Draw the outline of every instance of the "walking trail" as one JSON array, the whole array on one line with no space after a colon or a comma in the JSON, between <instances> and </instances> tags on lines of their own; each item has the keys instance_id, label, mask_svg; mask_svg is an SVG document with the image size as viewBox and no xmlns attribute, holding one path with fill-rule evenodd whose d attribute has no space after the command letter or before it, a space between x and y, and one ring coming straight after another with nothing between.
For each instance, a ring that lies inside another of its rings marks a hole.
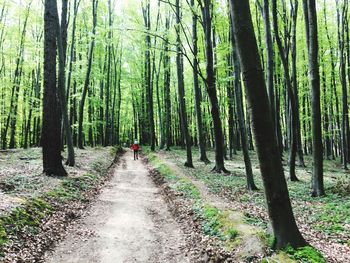
<instances>
[{"instance_id":1,"label":"walking trail","mask_svg":"<svg viewBox=\"0 0 350 263\"><path fill-rule=\"evenodd\" d=\"M133 161L133 153L129 151L121 157L121 162L114 172L114 176L99 196L97 201L93 203L87 215L79 221L75 230L70 232L51 254L47 256L45 261L54 263L93 262L113 263L124 262L190 262L185 253L185 238L178 225L171 215L159 191L150 179L146 165L141 160ZM87 237L83 237L82 233L92 233Z\"/></svg>"}]
</instances>

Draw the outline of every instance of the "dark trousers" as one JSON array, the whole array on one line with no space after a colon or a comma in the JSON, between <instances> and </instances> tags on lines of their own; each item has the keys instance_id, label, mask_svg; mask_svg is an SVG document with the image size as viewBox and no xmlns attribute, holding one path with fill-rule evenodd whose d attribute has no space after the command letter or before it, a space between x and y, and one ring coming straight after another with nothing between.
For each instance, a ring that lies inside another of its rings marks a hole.
<instances>
[{"instance_id":1,"label":"dark trousers","mask_svg":"<svg viewBox=\"0 0 350 263\"><path fill-rule=\"evenodd\" d=\"M138 159L138 150L134 150L134 160Z\"/></svg>"}]
</instances>

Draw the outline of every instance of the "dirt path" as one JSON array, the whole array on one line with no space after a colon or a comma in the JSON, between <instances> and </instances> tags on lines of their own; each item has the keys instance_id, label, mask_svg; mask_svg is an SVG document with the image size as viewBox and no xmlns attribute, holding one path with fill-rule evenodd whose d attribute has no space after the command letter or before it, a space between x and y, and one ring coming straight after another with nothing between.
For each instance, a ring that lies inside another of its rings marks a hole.
<instances>
[{"instance_id":1,"label":"dirt path","mask_svg":"<svg viewBox=\"0 0 350 263\"><path fill-rule=\"evenodd\" d=\"M141 160L134 161L132 154L129 150L121 159L120 165L116 168L114 177L101 194L98 199L92 206L86 217L81 219L75 230L71 232L63 242L58 245L53 253L47 256L45 261L54 263L87 262L115 263L120 262L191 262L184 253L185 239L178 225L169 212L157 188L148 176L148 170Z\"/></svg>"},{"instance_id":2,"label":"dirt path","mask_svg":"<svg viewBox=\"0 0 350 263\"><path fill-rule=\"evenodd\" d=\"M210 192L208 188L204 184L204 183L192 177L187 174L179 167L173 162L166 158L166 156L160 152L156 154L158 158L162 160L166 165L176 173L176 175L182 178L190 180L198 189L204 202L216 207L217 208L228 213L229 213L229 217L232 223L234 223L235 229L239 231L241 240L241 244L239 249L236 249L236 255L239 259L256 256L257 257L264 255L265 245L259 237L263 230L257 227L248 224L244 222L244 217L243 213L231 208L233 207L229 200L224 199Z\"/></svg>"}]
</instances>

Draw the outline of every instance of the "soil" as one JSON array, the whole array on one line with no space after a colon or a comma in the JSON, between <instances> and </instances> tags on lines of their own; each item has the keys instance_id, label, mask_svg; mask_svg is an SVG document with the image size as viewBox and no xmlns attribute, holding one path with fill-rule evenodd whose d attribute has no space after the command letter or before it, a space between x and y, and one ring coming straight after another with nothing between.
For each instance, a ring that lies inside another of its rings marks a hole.
<instances>
[{"instance_id":1,"label":"soil","mask_svg":"<svg viewBox=\"0 0 350 263\"><path fill-rule=\"evenodd\" d=\"M47 255L45 259L46 262L105 262L192 262L186 252L186 237L180 226L171 215L158 187L153 183L146 165L140 160L133 161L133 154L129 151L121 157L120 165L114 170L114 176L90 208L86 215L78 221L74 228L61 243L56 246L55 250Z\"/></svg>"}]
</instances>

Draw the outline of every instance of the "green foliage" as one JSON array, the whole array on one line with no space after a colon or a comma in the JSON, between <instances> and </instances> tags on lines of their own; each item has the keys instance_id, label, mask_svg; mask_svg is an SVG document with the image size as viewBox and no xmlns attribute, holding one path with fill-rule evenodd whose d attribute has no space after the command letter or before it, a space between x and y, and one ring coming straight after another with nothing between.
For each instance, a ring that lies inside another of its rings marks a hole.
<instances>
[{"instance_id":1,"label":"green foliage","mask_svg":"<svg viewBox=\"0 0 350 263\"><path fill-rule=\"evenodd\" d=\"M305 263L326 263L326 261L320 252L318 251L314 248L309 246L305 246L297 249L293 249L292 247L286 247L285 251L291 258L297 260L298 262Z\"/></svg>"},{"instance_id":2,"label":"green foliage","mask_svg":"<svg viewBox=\"0 0 350 263\"><path fill-rule=\"evenodd\" d=\"M235 228L235 224L230 218L228 212L222 211L215 207L208 205L203 205L199 206L198 204L194 208L195 213L197 217L201 222L203 231L206 235L217 237L223 241L225 241L228 247L232 247L238 240L239 232Z\"/></svg>"},{"instance_id":3,"label":"green foliage","mask_svg":"<svg viewBox=\"0 0 350 263\"><path fill-rule=\"evenodd\" d=\"M221 238L223 238L220 229L222 225L221 224L219 218L220 216L219 211L216 207L205 206L202 210L202 216L204 220L203 221L202 225L204 233L213 236L217 236Z\"/></svg>"},{"instance_id":4,"label":"green foliage","mask_svg":"<svg viewBox=\"0 0 350 263\"><path fill-rule=\"evenodd\" d=\"M195 200L199 200L201 198L199 190L193 184L190 180L186 179L181 179L176 182L177 183L171 184L171 188L172 188L177 191L182 193L186 196L185 197Z\"/></svg>"},{"instance_id":5,"label":"green foliage","mask_svg":"<svg viewBox=\"0 0 350 263\"><path fill-rule=\"evenodd\" d=\"M340 233L346 231L350 232L350 229L346 229L346 225L350 224L349 212L350 208L350 202L345 200L340 203L330 202L324 204L321 211L315 216L315 220L316 228L323 231L327 233Z\"/></svg>"},{"instance_id":6,"label":"green foliage","mask_svg":"<svg viewBox=\"0 0 350 263\"><path fill-rule=\"evenodd\" d=\"M227 231L228 239L232 241L233 240L234 240L238 237L239 233L236 229L232 229L232 228L228 230Z\"/></svg>"}]
</instances>

